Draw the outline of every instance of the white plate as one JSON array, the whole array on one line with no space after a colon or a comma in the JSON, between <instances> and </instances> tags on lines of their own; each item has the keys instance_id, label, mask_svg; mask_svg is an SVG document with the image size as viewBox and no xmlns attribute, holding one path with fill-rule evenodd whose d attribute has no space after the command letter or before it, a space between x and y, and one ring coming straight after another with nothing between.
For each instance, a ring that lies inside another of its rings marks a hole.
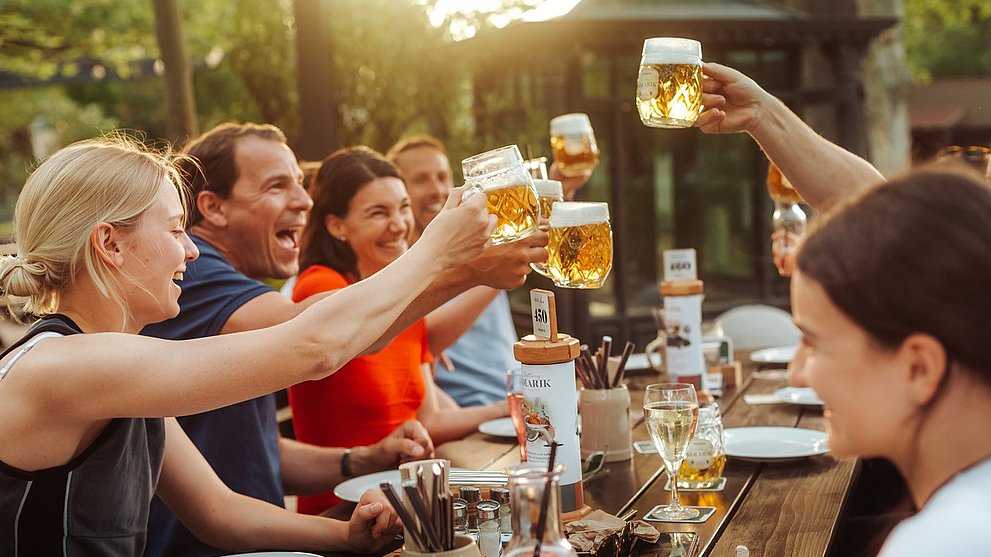
<instances>
[{"instance_id":1,"label":"white plate","mask_svg":"<svg viewBox=\"0 0 991 557\"><path fill-rule=\"evenodd\" d=\"M746 459L763 460L778 460L803 458L827 453L829 449L826 443L826 436L824 432L806 429L782 427L745 427L725 429L725 448L727 456Z\"/></svg>"},{"instance_id":2,"label":"white plate","mask_svg":"<svg viewBox=\"0 0 991 557\"><path fill-rule=\"evenodd\" d=\"M750 354L751 360L758 363L777 364L788 364L794 357L798 346L781 346L779 347L774 347L757 350Z\"/></svg>"},{"instance_id":3,"label":"white plate","mask_svg":"<svg viewBox=\"0 0 991 557\"><path fill-rule=\"evenodd\" d=\"M397 492L401 492L401 478L399 470L389 470L374 473L349 479L337 485L334 489L334 495L345 501L354 502L358 502L362 494L369 489L379 489L379 484L383 482L389 482L396 488Z\"/></svg>"},{"instance_id":4,"label":"white plate","mask_svg":"<svg viewBox=\"0 0 991 557\"><path fill-rule=\"evenodd\" d=\"M824 403L813 389L809 387L804 388L794 387L785 387L777 390L773 394L774 399L780 402L801 405L822 406Z\"/></svg>"},{"instance_id":5,"label":"white plate","mask_svg":"<svg viewBox=\"0 0 991 557\"><path fill-rule=\"evenodd\" d=\"M482 423L478 426L478 431L485 434L494 436L503 437L516 438L516 432L510 417L490 420Z\"/></svg>"},{"instance_id":6,"label":"white plate","mask_svg":"<svg viewBox=\"0 0 991 557\"><path fill-rule=\"evenodd\" d=\"M258 552L238 554L232 554L225 557L319 557L318 555L310 553L285 551L273 551L269 552Z\"/></svg>"}]
</instances>

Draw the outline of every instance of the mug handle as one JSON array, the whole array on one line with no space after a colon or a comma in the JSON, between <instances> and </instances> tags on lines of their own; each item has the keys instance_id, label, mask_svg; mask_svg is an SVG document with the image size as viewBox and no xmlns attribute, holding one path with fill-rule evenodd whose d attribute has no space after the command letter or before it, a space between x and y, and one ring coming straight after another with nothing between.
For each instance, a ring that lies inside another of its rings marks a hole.
<instances>
[{"instance_id":1,"label":"mug handle","mask_svg":"<svg viewBox=\"0 0 991 557\"><path fill-rule=\"evenodd\" d=\"M666 367L666 354L667 340L666 335L660 335L645 346L644 352L646 356L648 364L652 369L660 373L665 373ZM655 365L653 355L656 353L660 361L660 365Z\"/></svg>"}]
</instances>

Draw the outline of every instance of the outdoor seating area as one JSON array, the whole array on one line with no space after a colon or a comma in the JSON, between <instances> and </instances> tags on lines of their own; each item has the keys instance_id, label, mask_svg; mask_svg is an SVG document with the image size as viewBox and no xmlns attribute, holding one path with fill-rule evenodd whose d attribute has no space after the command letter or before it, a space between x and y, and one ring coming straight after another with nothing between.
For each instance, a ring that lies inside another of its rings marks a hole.
<instances>
[{"instance_id":1,"label":"outdoor seating area","mask_svg":"<svg viewBox=\"0 0 991 557\"><path fill-rule=\"evenodd\" d=\"M991 327L991 57L991 11L984 0L297 0L9 1L0 11L0 557L429 557L986 557L991 544L991 354L984 349Z\"/></svg>"}]
</instances>

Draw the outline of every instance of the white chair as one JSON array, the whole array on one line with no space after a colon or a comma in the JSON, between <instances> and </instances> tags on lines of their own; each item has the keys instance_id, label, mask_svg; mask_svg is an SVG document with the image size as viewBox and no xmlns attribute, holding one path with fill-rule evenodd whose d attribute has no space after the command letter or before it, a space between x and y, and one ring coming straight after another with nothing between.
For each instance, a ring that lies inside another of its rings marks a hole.
<instances>
[{"instance_id":1,"label":"white chair","mask_svg":"<svg viewBox=\"0 0 991 557\"><path fill-rule=\"evenodd\" d=\"M799 344L800 332L793 322L789 313L776 307L756 304L750 304L735 307L718 316L715 321L715 328L733 340L735 349L749 350L775 346L793 346Z\"/></svg>"}]
</instances>

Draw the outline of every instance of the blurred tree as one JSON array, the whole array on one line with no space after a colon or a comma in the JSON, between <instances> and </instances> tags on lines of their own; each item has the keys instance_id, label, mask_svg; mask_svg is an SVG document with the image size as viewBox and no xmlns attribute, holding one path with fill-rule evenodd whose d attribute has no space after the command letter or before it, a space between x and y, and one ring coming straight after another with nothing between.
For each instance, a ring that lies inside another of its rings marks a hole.
<instances>
[{"instance_id":1,"label":"blurred tree","mask_svg":"<svg viewBox=\"0 0 991 557\"><path fill-rule=\"evenodd\" d=\"M984 76L991 75L991 0L905 0L905 44L910 68L916 77L925 81L935 78L946 77Z\"/></svg>"},{"instance_id":2,"label":"blurred tree","mask_svg":"<svg viewBox=\"0 0 991 557\"><path fill-rule=\"evenodd\" d=\"M192 71L190 61L186 53L185 41L183 35L179 0L151 0L154 9L155 31L163 65L166 94L166 113L165 124L167 139L173 143L181 145L189 138L198 135L198 127L192 83Z\"/></svg>"}]
</instances>

